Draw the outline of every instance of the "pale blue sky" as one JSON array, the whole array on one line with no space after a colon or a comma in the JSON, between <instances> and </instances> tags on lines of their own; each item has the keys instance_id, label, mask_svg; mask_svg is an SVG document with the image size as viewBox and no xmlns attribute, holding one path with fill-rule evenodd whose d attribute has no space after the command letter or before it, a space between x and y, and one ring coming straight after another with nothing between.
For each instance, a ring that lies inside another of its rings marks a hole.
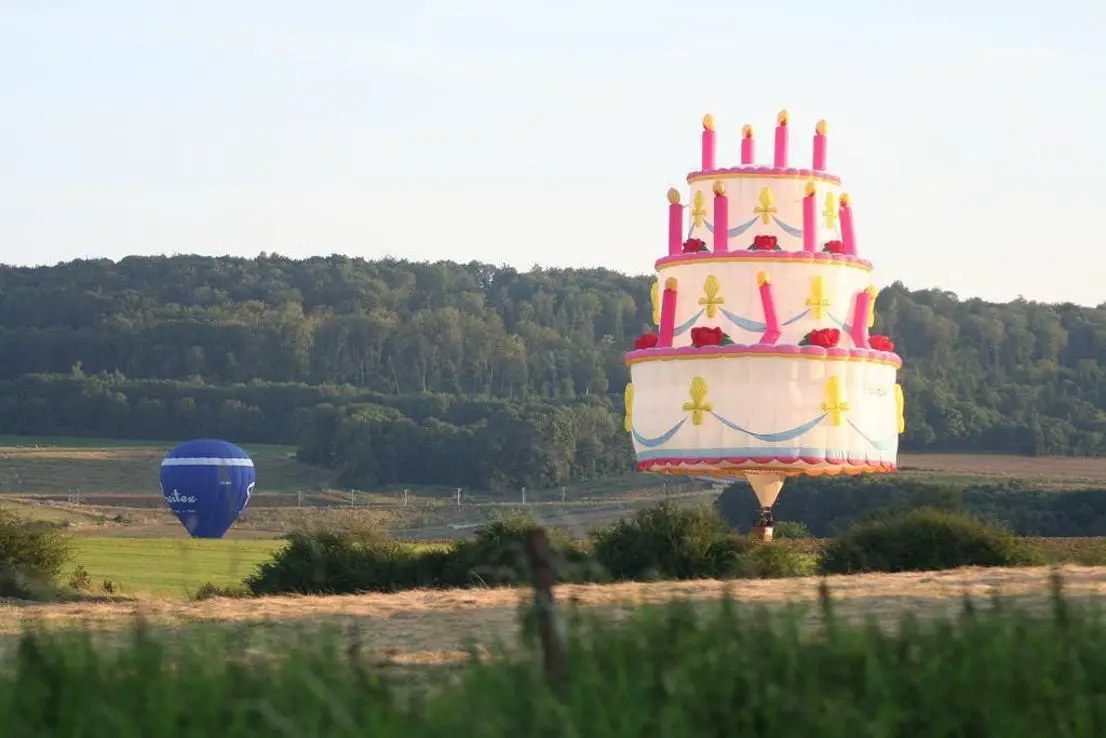
<instances>
[{"instance_id":1,"label":"pale blue sky","mask_svg":"<svg viewBox=\"0 0 1106 738\"><path fill-rule=\"evenodd\" d=\"M158 253L400 256L546 266L602 266L643 274L666 249L666 189L698 167L700 118L710 111L719 123L719 162L737 162L740 125L757 126L759 160L767 161L775 114L784 105L792 113L792 157L808 158L809 132L819 117L830 123L829 167L853 196L860 253L874 260L881 285L899 278L912 287L941 286L965 297L1106 303L1106 3L1101 0L1011 0L684 2L330 1L0 0L0 262L22 264Z\"/></svg>"}]
</instances>

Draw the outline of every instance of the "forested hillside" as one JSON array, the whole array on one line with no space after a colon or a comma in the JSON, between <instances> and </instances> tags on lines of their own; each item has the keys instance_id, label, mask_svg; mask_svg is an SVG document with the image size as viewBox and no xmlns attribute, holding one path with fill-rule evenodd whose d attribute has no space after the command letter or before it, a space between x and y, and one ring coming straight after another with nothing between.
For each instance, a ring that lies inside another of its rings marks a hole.
<instances>
[{"instance_id":1,"label":"forested hillside","mask_svg":"<svg viewBox=\"0 0 1106 738\"><path fill-rule=\"evenodd\" d=\"M253 260L188 256L70 262L46 269L0 268L0 432L177 439L197 435L221 435L241 441L298 443L305 458L334 466L348 485L403 481L490 487L556 485L574 478L609 474L630 465L629 443L621 427L621 394L628 377L621 356L650 324L649 276L631 277L604 270L537 270L525 273L484 264L373 262L336 256L299 261L264 255ZM904 450L1000 451L1027 454L1106 455L1106 303L1095 309L1020 301L1000 306L936 291L911 291L896 283L879 294L876 330L891 337L906 363L901 377L908 403Z\"/></svg>"}]
</instances>

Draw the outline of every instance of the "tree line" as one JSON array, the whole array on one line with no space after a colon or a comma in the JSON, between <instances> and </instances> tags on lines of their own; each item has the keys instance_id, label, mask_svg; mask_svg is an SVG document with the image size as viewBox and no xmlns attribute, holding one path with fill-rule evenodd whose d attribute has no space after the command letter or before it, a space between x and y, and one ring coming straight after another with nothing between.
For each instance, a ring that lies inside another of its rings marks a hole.
<instances>
[{"instance_id":1,"label":"tree line","mask_svg":"<svg viewBox=\"0 0 1106 738\"><path fill-rule=\"evenodd\" d=\"M330 464L349 483L439 481L470 486L549 486L630 467L630 444L621 426L622 390L629 377L622 357L637 335L651 327L650 277L624 275L603 269L519 270L479 263L375 261L336 256L296 260L264 254L254 259L183 256L70 261L49 268L0 268L0 432L173 439L214 434L245 442L298 443L305 459ZM1005 452L1035 455L1106 455L1106 303L1095 308L1024 301L997 305L936 290L911 290L895 282L878 297L876 331L891 337L906 363L900 377L907 397L903 451Z\"/></svg>"},{"instance_id":2,"label":"tree line","mask_svg":"<svg viewBox=\"0 0 1106 738\"><path fill-rule=\"evenodd\" d=\"M1040 488L1031 480L1003 479L997 483L977 482L931 481L900 475L874 475L857 478L827 477L798 477L787 482L773 510L776 520L802 524L815 537L838 537L859 523L922 508L935 509L964 514L1008 529L1016 535L1034 537L1106 537L1106 489L1078 489L1062 493ZM729 524L739 529L746 529L755 518L757 507L756 499L747 483L737 483L726 488L714 502L715 508Z\"/></svg>"}]
</instances>

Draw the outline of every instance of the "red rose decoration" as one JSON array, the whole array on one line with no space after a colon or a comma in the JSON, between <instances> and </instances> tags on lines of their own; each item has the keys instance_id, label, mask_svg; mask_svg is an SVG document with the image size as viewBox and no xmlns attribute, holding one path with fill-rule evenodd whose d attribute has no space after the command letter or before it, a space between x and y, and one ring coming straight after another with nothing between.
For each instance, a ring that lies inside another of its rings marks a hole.
<instances>
[{"instance_id":1,"label":"red rose decoration","mask_svg":"<svg viewBox=\"0 0 1106 738\"><path fill-rule=\"evenodd\" d=\"M691 334L692 344L696 347L714 346L721 345L726 337L721 328L717 327L698 327L692 329Z\"/></svg>"},{"instance_id":2,"label":"red rose decoration","mask_svg":"<svg viewBox=\"0 0 1106 738\"><path fill-rule=\"evenodd\" d=\"M801 341L799 345L812 345L824 348L831 348L836 347L840 339L840 330L833 328L811 330Z\"/></svg>"},{"instance_id":3,"label":"red rose decoration","mask_svg":"<svg viewBox=\"0 0 1106 738\"><path fill-rule=\"evenodd\" d=\"M644 333L637 338L634 345L636 350L648 349L656 347L659 339L657 335L653 333Z\"/></svg>"},{"instance_id":4,"label":"red rose decoration","mask_svg":"<svg viewBox=\"0 0 1106 738\"><path fill-rule=\"evenodd\" d=\"M777 237L768 235L756 235L750 250L774 250L778 248L777 241Z\"/></svg>"},{"instance_id":5,"label":"red rose decoration","mask_svg":"<svg viewBox=\"0 0 1106 738\"><path fill-rule=\"evenodd\" d=\"M832 240L825 243L824 246L823 251L836 254L844 254L844 246L842 241L838 240Z\"/></svg>"},{"instance_id":6,"label":"red rose decoration","mask_svg":"<svg viewBox=\"0 0 1106 738\"><path fill-rule=\"evenodd\" d=\"M684 253L693 253L705 251L707 250L707 246L703 240L696 238L690 238L683 243L683 249Z\"/></svg>"},{"instance_id":7,"label":"red rose decoration","mask_svg":"<svg viewBox=\"0 0 1106 738\"><path fill-rule=\"evenodd\" d=\"M885 336L879 335L871 335L869 338L869 343L872 349L879 351L890 352L894 351L894 342Z\"/></svg>"}]
</instances>

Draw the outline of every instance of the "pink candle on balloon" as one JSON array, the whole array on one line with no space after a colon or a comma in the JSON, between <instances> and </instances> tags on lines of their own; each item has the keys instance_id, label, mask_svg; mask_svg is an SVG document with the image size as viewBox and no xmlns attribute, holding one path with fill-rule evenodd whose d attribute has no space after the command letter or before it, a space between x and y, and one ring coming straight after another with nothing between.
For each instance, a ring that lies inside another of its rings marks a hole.
<instances>
[{"instance_id":1,"label":"pink candle on balloon","mask_svg":"<svg viewBox=\"0 0 1106 738\"><path fill-rule=\"evenodd\" d=\"M673 278L668 278L665 282L665 288L662 295L660 324L658 334L658 347L671 347L673 342L677 302L677 281Z\"/></svg>"},{"instance_id":2,"label":"pink candle on balloon","mask_svg":"<svg viewBox=\"0 0 1106 738\"><path fill-rule=\"evenodd\" d=\"M786 168L788 163L788 125L789 115L787 111L783 110L777 115L777 124L775 135L774 168Z\"/></svg>"},{"instance_id":3,"label":"pink candle on balloon","mask_svg":"<svg viewBox=\"0 0 1106 738\"><path fill-rule=\"evenodd\" d=\"M754 160L755 146L752 127L747 124L742 127L741 158L741 165L752 165Z\"/></svg>"},{"instance_id":4,"label":"pink candle on balloon","mask_svg":"<svg viewBox=\"0 0 1106 738\"><path fill-rule=\"evenodd\" d=\"M858 293L855 299L855 305L853 317L850 327L850 336L856 348L870 348L868 323L872 308L872 304L876 293L874 287L870 286Z\"/></svg>"},{"instance_id":5,"label":"pink candle on balloon","mask_svg":"<svg viewBox=\"0 0 1106 738\"><path fill-rule=\"evenodd\" d=\"M816 125L816 132L813 141L813 157L812 168L817 171L824 171L826 166L826 148L827 142L826 135L827 125L825 120L820 120Z\"/></svg>"},{"instance_id":6,"label":"pink candle on balloon","mask_svg":"<svg viewBox=\"0 0 1106 738\"><path fill-rule=\"evenodd\" d=\"M720 180L715 180L713 190L715 195L714 200L713 243L715 252L728 252L728 199L725 195L725 184Z\"/></svg>"},{"instance_id":7,"label":"pink candle on balloon","mask_svg":"<svg viewBox=\"0 0 1106 738\"><path fill-rule=\"evenodd\" d=\"M715 169L715 123L712 115L708 114L703 117L702 152L701 171L707 171Z\"/></svg>"},{"instance_id":8,"label":"pink candle on balloon","mask_svg":"<svg viewBox=\"0 0 1106 738\"><path fill-rule=\"evenodd\" d=\"M761 344L774 345L781 335L774 300L770 275L764 271L757 273L757 281L766 327L765 331L760 340Z\"/></svg>"},{"instance_id":9,"label":"pink candle on balloon","mask_svg":"<svg viewBox=\"0 0 1106 738\"><path fill-rule=\"evenodd\" d=\"M669 255L681 254L682 250L683 207L680 201L680 196L678 191L674 188L669 188L667 195L669 204L669 222L668 241Z\"/></svg>"},{"instance_id":10,"label":"pink candle on balloon","mask_svg":"<svg viewBox=\"0 0 1106 738\"><path fill-rule=\"evenodd\" d=\"M847 193L840 196L839 205L839 216L843 246L844 254L855 256L857 252L850 197Z\"/></svg>"},{"instance_id":11,"label":"pink candle on balloon","mask_svg":"<svg viewBox=\"0 0 1106 738\"><path fill-rule=\"evenodd\" d=\"M804 252L816 252L817 230L816 199L816 184L812 181L806 184L805 193L802 203L802 228L803 248Z\"/></svg>"}]
</instances>

